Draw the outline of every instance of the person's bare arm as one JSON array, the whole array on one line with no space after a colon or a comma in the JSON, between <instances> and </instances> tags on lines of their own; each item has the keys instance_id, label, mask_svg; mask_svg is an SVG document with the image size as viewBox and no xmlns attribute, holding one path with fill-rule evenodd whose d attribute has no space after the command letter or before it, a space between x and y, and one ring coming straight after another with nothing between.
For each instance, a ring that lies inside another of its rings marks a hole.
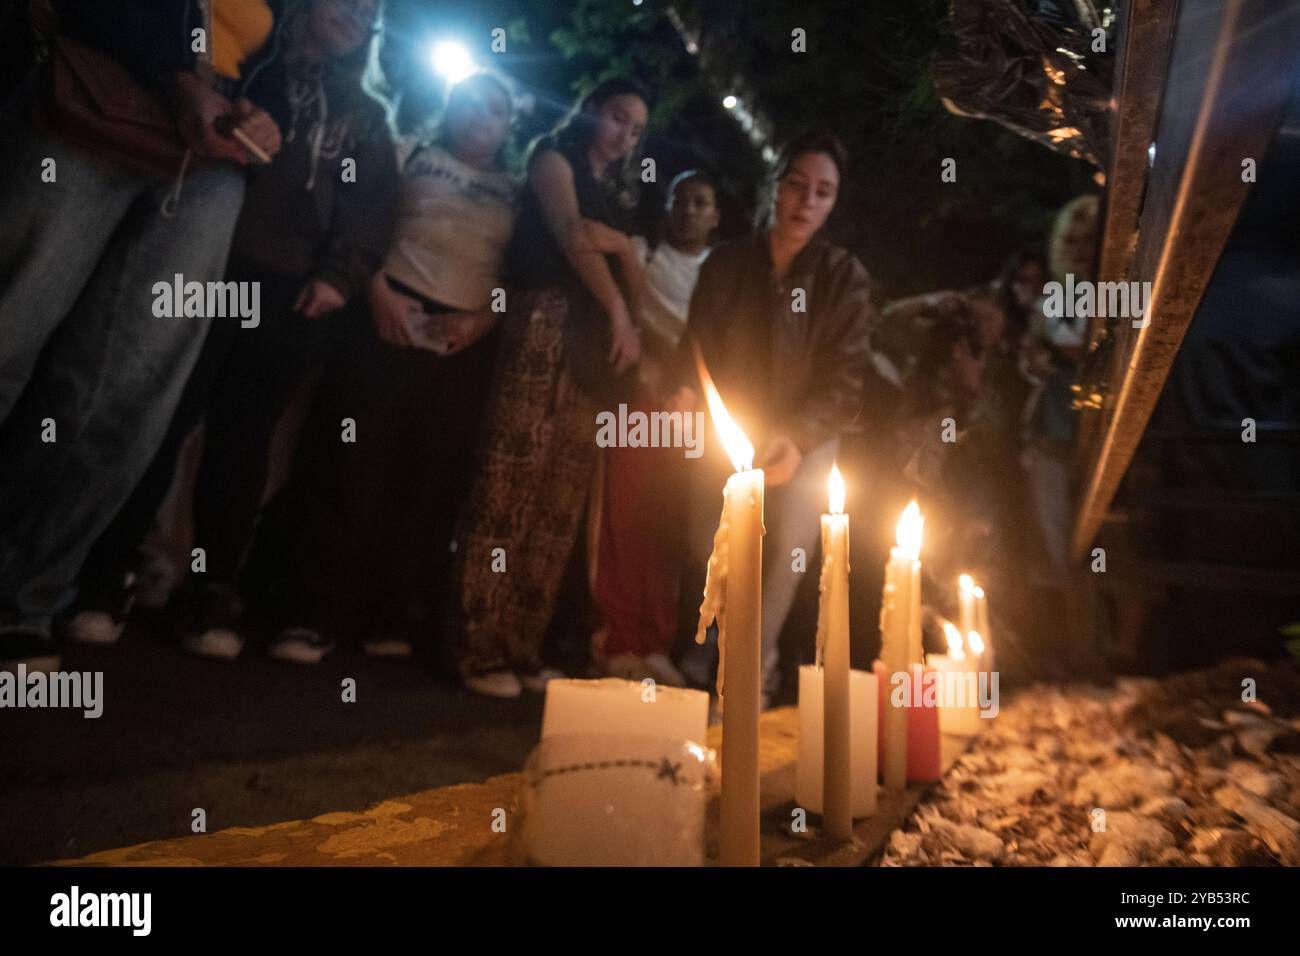
<instances>
[{"instance_id":1,"label":"person's bare arm","mask_svg":"<svg viewBox=\"0 0 1300 956\"><path fill-rule=\"evenodd\" d=\"M603 255L592 245L579 210L571 165L555 151L544 151L534 160L529 171L530 185L538 199L548 225L575 271L610 318L612 343L610 360L619 372L633 365L639 357L639 340L628 307Z\"/></svg>"},{"instance_id":2,"label":"person's bare arm","mask_svg":"<svg viewBox=\"0 0 1300 956\"><path fill-rule=\"evenodd\" d=\"M581 220L587 242L596 251L602 254L611 254L621 257L634 255L633 245L630 237L623 233L595 220L585 219Z\"/></svg>"},{"instance_id":3,"label":"person's bare arm","mask_svg":"<svg viewBox=\"0 0 1300 956\"><path fill-rule=\"evenodd\" d=\"M889 303L882 311L882 315L885 320L895 322L908 322L928 312L933 312L945 315L953 315L959 311L965 299L962 294L954 291L941 291L914 296Z\"/></svg>"},{"instance_id":4,"label":"person's bare arm","mask_svg":"<svg viewBox=\"0 0 1300 956\"><path fill-rule=\"evenodd\" d=\"M634 320L639 321L641 309L645 294L645 282L644 271L633 241L630 236L595 220L583 219L582 223L586 241L594 250L602 254L615 256L618 267L623 279L623 288L626 292L625 300Z\"/></svg>"}]
</instances>

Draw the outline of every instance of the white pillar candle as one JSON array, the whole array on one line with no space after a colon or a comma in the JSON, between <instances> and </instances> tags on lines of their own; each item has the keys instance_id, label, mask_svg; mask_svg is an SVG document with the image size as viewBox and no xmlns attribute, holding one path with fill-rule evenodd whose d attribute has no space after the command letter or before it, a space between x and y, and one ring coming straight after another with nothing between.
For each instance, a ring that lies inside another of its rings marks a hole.
<instances>
[{"instance_id":1,"label":"white pillar candle","mask_svg":"<svg viewBox=\"0 0 1300 956\"><path fill-rule=\"evenodd\" d=\"M851 751L849 763L850 802L854 819L870 816L877 810L877 760L878 680L874 672L851 670L849 685L849 715L851 726ZM823 813L823 714L823 670L813 665L803 665L799 674L799 732L795 797L798 805L811 813Z\"/></svg>"},{"instance_id":2,"label":"white pillar candle","mask_svg":"<svg viewBox=\"0 0 1300 956\"><path fill-rule=\"evenodd\" d=\"M529 862L556 866L698 866L704 863L706 813L716 771L714 753L704 746L679 739L602 733L598 734L558 734L546 737L532 752L523 775L521 838Z\"/></svg>"},{"instance_id":3,"label":"white pillar candle","mask_svg":"<svg viewBox=\"0 0 1300 956\"><path fill-rule=\"evenodd\" d=\"M541 738L571 734L602 734L637 735L677 739L703 744L706 738L708 714L708 694L703 691L669 687L614 678L593 680L559 679L547 683Z\"/></svg>"}]
</instances>

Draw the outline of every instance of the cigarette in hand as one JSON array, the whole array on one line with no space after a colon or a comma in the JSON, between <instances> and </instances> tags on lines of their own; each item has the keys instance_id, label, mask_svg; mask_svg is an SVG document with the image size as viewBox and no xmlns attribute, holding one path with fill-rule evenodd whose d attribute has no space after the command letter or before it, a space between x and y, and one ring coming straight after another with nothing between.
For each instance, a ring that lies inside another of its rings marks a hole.
<instances>
[{"instance_id":1,"label":"cigarette in hand","mask_svg":"<svg viewBox=\"0 0 1300 956\"><path fill-rule=\"evenodd\" d=\"M259 163L266 164L271 163L271 157L246 134L238 127L231 128L231 134Z\"/></svg>"}]
</instances>

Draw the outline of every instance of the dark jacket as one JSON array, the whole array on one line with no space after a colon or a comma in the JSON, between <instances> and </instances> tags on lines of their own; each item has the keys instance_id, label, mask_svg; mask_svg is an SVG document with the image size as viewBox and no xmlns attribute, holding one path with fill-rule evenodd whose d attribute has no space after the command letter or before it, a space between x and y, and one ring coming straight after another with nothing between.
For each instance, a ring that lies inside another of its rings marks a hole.
<instances>
[{"instance_id":1,"label":"dark jacket","mask_svg":"<svg viewBox=\"0 0 1300 956\"><path fill-rule=\"evenodd\" d=\"M754 233L717 245L703 264L691 301L688 329L679 358L684 382L694 382L690 338L699 342L707 368L727 406L756 447L775 434L789 435L804 454L838 435L854 422L862 400L873 317L870 280L863 265L845 250L816 237L796 258L782 281L776 281L766 233ZM803 289L805 311L796 311L793 290Z\"/></svg>"},{"instance_id":2,"label":"dark jacket","mask_svg":"<svg viewBox=\"0 0 1300 956\"><path fill-rule=\"evenodd\" d=\"M148 85L170 74L194 69L197 56L192 49L192 31L205 25L199 0L55 0L60 32L114 58ZM268 112L282 128L289 119L283 68L283 44L280 34L285 12L292 0L266 0L274 16L272 32L266 43L243 64L240 81L231 94L245 97Z\"/></svg>"},{"instance_id":3,"label":"dark jacket","mask_svg":"<svg viewBox=\"0 0 1300 956\"><path fill-rule=\"evenodd\" d=\"M354 295L378 268L387 249L395 222L400 180L393 146L383 107L369 96L354 94L342 133L329 126L326 139L335 141L326 152L314 157L312 130L319 114L308 109L282 127L282 148L270 165L253 168L231 249L232 264L279 275L324 279L347 297ZM337 121L344 93L326 86L329 116ZM355 182L343 181L343 159L355 159Z\"/></svg>"}]
</instances>

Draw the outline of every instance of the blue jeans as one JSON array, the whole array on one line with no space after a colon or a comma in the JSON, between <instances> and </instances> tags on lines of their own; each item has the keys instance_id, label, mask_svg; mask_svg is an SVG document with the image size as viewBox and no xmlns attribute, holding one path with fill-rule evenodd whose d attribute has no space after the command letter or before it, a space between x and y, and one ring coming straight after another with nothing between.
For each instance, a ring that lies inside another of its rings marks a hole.
<instances>
[{"instance_id":1,"label":"blue jeans","mask_svg":"<svg viewBox=\"0 0 1300 956\"><path fill-rule=\"evenodd\" d=\"M161 442L206 333L209 317L161 318L155 316L153 285L181 274L187 282L220 280L245 187L243 171L227 163L190 170L173 217L160 215L160 204L172 184L100 163L87 152L34 131L26 115L27 97L19 97L0 117L0 126L19 133L0 154L0 439L0 629L17 624L49 632L50 620L73 600L77 575L90 547L130 494ZM41 181L44 159L55 160L56 182ZM47 420L53 420L55 441L48 441Z\"/></svg>"}]
</instances>

